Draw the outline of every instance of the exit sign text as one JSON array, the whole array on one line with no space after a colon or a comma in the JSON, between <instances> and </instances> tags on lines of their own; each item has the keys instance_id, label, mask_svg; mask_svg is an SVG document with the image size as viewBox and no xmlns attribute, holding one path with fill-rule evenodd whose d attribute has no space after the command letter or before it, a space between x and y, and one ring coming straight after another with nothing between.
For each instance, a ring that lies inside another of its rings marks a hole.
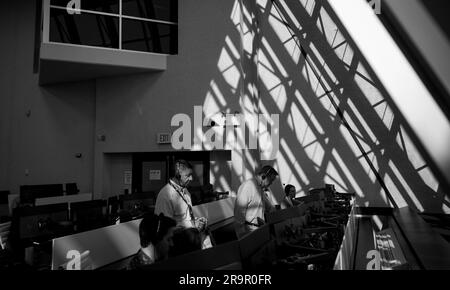
<instances>
[{"instance_id":1,"label":"exit sign text","mask_svg":"<svg viewBox=\"0 0 450 290\"><path fill-rule=\"evenodd\" d=\"M157 143L160 144L171 144L171 134L169 133L158 133L157 136Z\"/></svg>"}]
</instances>

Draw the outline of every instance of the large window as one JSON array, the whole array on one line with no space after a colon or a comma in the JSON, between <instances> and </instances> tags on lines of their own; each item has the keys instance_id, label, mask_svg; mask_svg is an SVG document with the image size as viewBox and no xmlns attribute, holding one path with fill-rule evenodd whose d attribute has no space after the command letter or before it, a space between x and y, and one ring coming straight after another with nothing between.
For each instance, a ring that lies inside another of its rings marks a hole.
<instances>
[{"instance_id":1,"label":"large window","mask_svg":"<svg viewBox=\"0 0 450 290\"><path fill-rule=\"evenodd\" d=\"M71 0L47 0L44 9L49 12L48 29L48 41L76 45L82 45L116 49L156 53L167 54L178 54L178 13L177 0L80 0L80 7L72 7L68 8L80 8L73 11L67 8Z\"/></svg>"}]
</instances>

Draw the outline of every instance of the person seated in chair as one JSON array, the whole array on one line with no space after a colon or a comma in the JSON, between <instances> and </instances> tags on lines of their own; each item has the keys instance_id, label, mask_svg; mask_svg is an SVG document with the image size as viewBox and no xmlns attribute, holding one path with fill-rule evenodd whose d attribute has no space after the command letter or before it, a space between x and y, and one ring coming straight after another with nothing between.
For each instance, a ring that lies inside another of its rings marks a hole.
<instances>
[{"instance_id":1,"label":"person seated in chair","mask_svg":"<svg viewBox=\"0 0 450 290\"><path fill-rule=\"evenodd\" d=\"M287 207L291 207L300 205L302 203L299 201L295 200L296 193L296 189L294 185L289 184L287 185L286 185L284 190L286 195L284 201Z\"/></svg>"},{"instance_id":2,"label":"person seated in chair","mask_svg":"<svg viewBox=\"0 0 450 290\"><path fill-rule=\"evenodd\" d=\"M137 253L132 259L129 264L128 269L137 269L143 266L152 264L158 261L164 260L168 258L170 247L173 245L172 238L176 225L176 221L174 219L167 217L162 214L158 216L153 214L146 214L143 218L139 226L139 234L141 247Z\"/></svg>"},{"instance_id":3,"label":"person seated in chair","mask_svg":"<svg viewBox=\"0 0 450 290\"><path fill-rule=\"evenodd\" d=\"M202 249L202 239L200 231L196 228L179 228L175 230L173 237L173 246L170 251L170 257L182 255L184 254Z\"/></svg>"}]
</instances>

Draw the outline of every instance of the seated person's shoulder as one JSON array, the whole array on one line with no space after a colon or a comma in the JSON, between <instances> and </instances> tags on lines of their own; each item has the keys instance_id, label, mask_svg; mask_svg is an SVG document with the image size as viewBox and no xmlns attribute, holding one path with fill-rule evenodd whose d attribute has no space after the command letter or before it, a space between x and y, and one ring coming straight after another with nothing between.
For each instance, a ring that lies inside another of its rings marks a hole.
<instances>
[{"instance_id":1,"label":"seated person's shoulder","mask_svg":"<svg viewBox=\"0 0 450 290\"><path fill-rule=\"evenodd\" d=\"M151 258L146 255L142 250L139 250L133 257L130 261L128 267L129 270L139 269L141 267L147 265L153 264L154 262Z\"/></svg>"}]
</instances>

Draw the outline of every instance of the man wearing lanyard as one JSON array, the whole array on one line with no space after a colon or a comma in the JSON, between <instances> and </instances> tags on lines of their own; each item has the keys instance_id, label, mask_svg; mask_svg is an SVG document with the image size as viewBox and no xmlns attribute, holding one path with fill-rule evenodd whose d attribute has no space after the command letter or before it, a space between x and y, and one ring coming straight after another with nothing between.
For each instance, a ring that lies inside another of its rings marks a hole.
<instances>
[{"instance_id":1,"label":"man wearing lanyard","mask_svg":"<svg viewBox=\"0 0 450 290\"><path fill-rule=\"evenodd\" d=\"M177 226L186 227L186 228L195 226L195 219L193 215L191 196L186 187L193 179L192 174L193 172L192 165L188 162L184 160L177 160L175 163L175 176L171 178L168 183L160 191L157 197L155 207L155 214L158 215L162 213L166 216L175 219L177 223Z\"/></svg>"},{"instance_id":2,"label":"man wearing lanyard","mask_svg":"<svg viewBox=\"0 0 450 290\"><path fill-rule=\"evenodd\" d=\"M177 226L187 228L196 227L201 232L202 238L202 248L204 249L212 246L211 240L207 228L207 219L203 217L196 218L193 213L191 196L186 187L193 179L193 168L191 164L185 160L177 160L175 163L175 176L169 179L169 183L162 188L158 194L155 206L155 214L159 215L161 213L168 217L172 218L177 222Z\"/></svg>"},{"instance_id":3,"label":"man wearing lanyard","mask_svg":"<svg viewBox=\"0 0 450 290\"><path fill-rule=\"evenodd\" d=\"M236 223L236 233L238 237L240 237L256 229L264 224L265 220L264 216L265 212L269 212L274 209L273 203L271 203L267 194L271 185L278 175L278 172L271 166L266 165L261 169L255 177L246 181L239 187L234 209L234 215Z\"/></svg>"}]
</instances>

